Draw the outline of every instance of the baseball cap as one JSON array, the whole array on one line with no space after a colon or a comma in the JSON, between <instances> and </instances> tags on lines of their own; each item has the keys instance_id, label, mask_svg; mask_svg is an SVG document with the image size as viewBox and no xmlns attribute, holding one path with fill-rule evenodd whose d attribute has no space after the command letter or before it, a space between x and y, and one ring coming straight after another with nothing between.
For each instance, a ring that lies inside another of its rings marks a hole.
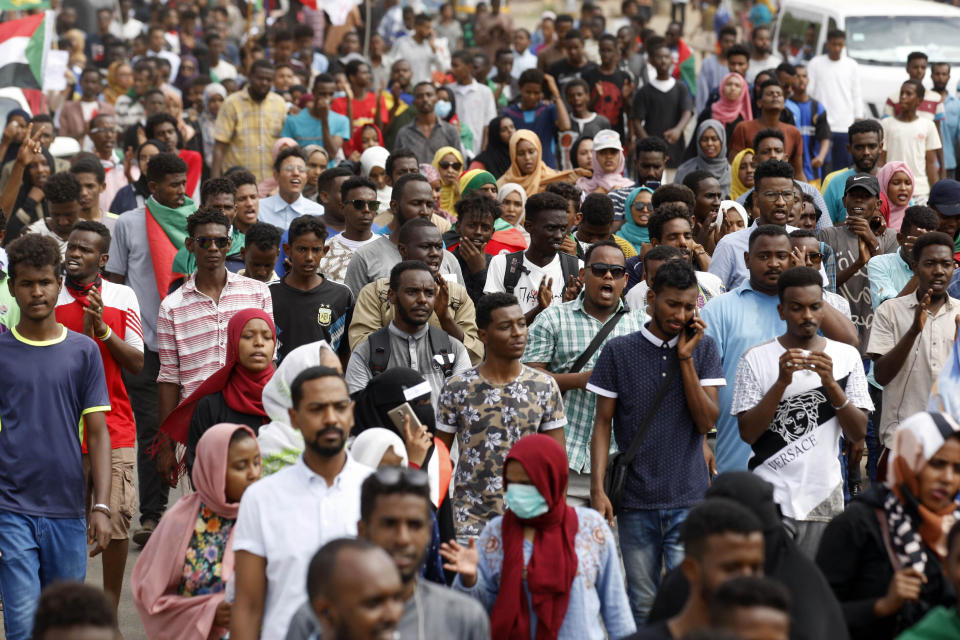
<instances>
[{"instance_id":1,"label":"baseball cap","mask_svg":"<svg viewBox=\"0 0 960 640\"><path fill-rule=\"evenodd\" d=\"M865 189L874 196L880 195L880 187L876 177L867 173L858 173L848 177L845 184L844 195L854 188L861 188Z\"/></svg>"},{"instance_id":2,"label":"baseball cap","mask_svg":"<svg viewBox=\"0 0 960 640\"><path fill-rule=\"evenodd\" d=\"M613 130L605 129L597 132L594 136L594 142L593 147L594 151L597 151L605 149L614 149L622 151L623 149L619 134Z\"/></svg>"},{"instance_id":3,"label":"baseball cap","mask_svg":"<svg viewBox=\"0 0 960 640\"><path fill-rule=\"evenodd\" d=\"M935 208L941 214L947 216L953 216L960 215L960 182L950 179L944 179L935 183L931 189L927 204Z\"/></svg>"},{"instance_id":4,"label":"baseball cap","mask_svg":"<svg viewBox=\"0 0 960 640\"><path fill-rule=\"evenodd\" d=\"M541 15L541 21L545 19L556 20L556 13L552 11L548 10L545 10Z\"/></svg>"}]
</instances>

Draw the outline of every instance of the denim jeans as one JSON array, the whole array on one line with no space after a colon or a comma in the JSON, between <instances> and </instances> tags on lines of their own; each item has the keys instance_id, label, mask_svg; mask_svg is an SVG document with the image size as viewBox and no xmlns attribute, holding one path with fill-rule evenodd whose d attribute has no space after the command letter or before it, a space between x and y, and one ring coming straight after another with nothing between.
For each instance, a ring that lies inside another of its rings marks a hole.
<instances>
[{"instance_id":1,"label":"denim jeans","mask_svg":"<svg viewBox=\"0 0 960 640\"><path fill-rule=\"evenodd\" d=\"M685 554L680 539L681 525L688 513L689 508L651 510L626 509L617 516L620 548L626 573L628 594L631 610L638 628L645 624L659 586L664 566L669 571L680 565Z\"/></svg>"},{"instance_id":2,"label":"denim jeans","mask_svg":"<svg viewBox=\"0 0 960 640\"><path fill-rule=\"evenodd\" d=\"M42 589L55 582L66 580L83 582L86 574L86 519L36 517L0 510L0 597L3 603L4 626L7 640L28 640L31 636L35 611Z\"/></svg>"}]
</instances>

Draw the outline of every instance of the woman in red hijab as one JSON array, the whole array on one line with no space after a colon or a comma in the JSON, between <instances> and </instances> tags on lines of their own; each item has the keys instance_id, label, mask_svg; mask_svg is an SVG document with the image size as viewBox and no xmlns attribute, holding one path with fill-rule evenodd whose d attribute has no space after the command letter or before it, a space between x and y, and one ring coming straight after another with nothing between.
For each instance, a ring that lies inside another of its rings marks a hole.
<instances>
[{"instance_id":1,"label":"woman in red hijab","mask_svg":"<svg viewBox=\"0 0 960 640\"><path fill-rule=\"evenodd\" d=\"M269 421L262 403L262 389L273 375L276 332L273 321L269 314L260 309L246 309L234 314L228 325L227 359L224 366L205 381L189 396L183 400L164 422L159 431L174 441L186 446L185 464L188 473L192 470L197 444L204 433L215 424L232 423L249 426L256 435L260 426Z\"/></svg>"},{"instance_id":2,"label":"woman in red hijab","mask_svg":"<svg viewBox=\"0 0 960 640\"><path fill-rule=\"evenodd\" d=\"M586 507L569 507L565 501L569 465L563 447L552 437L536 433L518 440L507 456L504 469L506 513L489 521L478 539L471 539L467 547L452 541L441 546L445 569L459 573L453 587L477 598L491 612L491 637L495 640L583 640L620 639L635 632L613 534L599 513ZM601 617L605 626L596 624Z\"/></svg>"},{"instance_id":3,"label":"woman in red hijab","mask_svg":"<svg viewBox=\"0 0 960 640\"><path fill-rule=\"evenodd\" d=\"M353 133L350 139L345 141L343 145L343 152L345 157L349 160L358 163L363 152L367 149L376 146L384 147L384 141L382 132L375 124L366 124L356 128Z\"/></svg>"}]
</instances>

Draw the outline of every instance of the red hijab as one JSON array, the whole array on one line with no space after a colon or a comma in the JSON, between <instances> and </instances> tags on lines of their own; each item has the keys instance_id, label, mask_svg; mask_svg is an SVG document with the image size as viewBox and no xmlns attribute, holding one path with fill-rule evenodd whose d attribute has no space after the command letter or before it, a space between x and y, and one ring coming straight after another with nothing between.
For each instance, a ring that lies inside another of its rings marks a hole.
<instances>
[{"instance_id":1,"label":"red hijab","mask_svg":"<svg viewBox=\"0 0 960 640\"><path fill-rule=\"evenodd\" d=\"M260 309L244 309L236 313L229 321L228 330L227 356L224 366L208 378L189 396L183 400L161 425L160 433L181 444L186 444L191 419L198 403L203 397L222 391L226 404L232 409L241 413L263 417L266 423L268 419L262 403L262 389L274 374L274 367L272 363L263 371L253 372L238 363L239 339L247 323L254 319L260 319L266 322L276 338L276 331L271 315Z\"/></svg>"},{"instance_id":2,"label":"red hijab","mask_svg":"<svg viewBox=\"0 0 960 640\"><path fill-rule=\"evenodd\" d=\"M354 151L363 152L362 140L363 132L368 128L372 128L376 131L378 139L377 145L383 147L384 145L384 139L381 130L374 124L367 123L356 127L351 138L343 143L343 151L345 156L349 157Z\"/></svg>"},{"instance_id":3,"label":"red hijab","mask_svg":"<svg viewBox=\"0 0 960 640\"><path fill-rule=\"evenodd\" d=\"M499 593L491 614L491 637L499 639L530 640L530 612L523 588L524 563L523 558L524 526L535 527L534 549L526 569L527 586L531 594L533 609L537 616L536 640L553 640L557 638L568 608L572 583L578 570L578 559L575 549L575 540L578 529L578 517L574 508L567 506L565 499L568 477L568 461L563 447L552 437L542 434L533 434L520 439L512 448L505 461L505 466L511 459L521 464L535 486L547 502L550 510L532 520L522 520L508 509L502 518L502 535L504 552Z\"/></svg>"}]
</instances>

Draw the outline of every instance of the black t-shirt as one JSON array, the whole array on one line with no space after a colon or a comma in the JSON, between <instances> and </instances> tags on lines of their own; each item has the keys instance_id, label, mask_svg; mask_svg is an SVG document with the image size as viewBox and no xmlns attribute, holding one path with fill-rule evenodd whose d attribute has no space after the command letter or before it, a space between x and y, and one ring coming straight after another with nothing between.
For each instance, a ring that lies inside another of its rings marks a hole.
<instances>
[{"instance_id":1,"label":"black t-shirt","mask_svg":"<svg viewBox=\"0 0 960 640\"><path fill-rule=\"evenodd\" d=\"M554 77L561 95L563 97L565 84L574 79L583 77L585 73L594 70L598 68L596 64L588 61L586 65L579 67L575 67L565 58L549 66L548 73Z\"/></svg>"},{"instance_id":2,"label":"black t-shirt","mask_svg":"<svg viewBox=\"0 0 960 640\"><path fill-rule=\"evenodd\" d=\"M623 136L624 131L623 122L623 116L628 107L622 93L625 85L630 78L625 71L617 69L611 74L604 74L598 67L582 74L583 79L591 86L591 99L593 103L593 110L607 118L617 132Z\"/></svg>"},{"instance_id":3,"label":"black t-shirt","mask_svg":"<svg viewBox=\"0 0 960 640\"><path fill-rule=\"evenodd\" d=\"M628 636L627 640L674 640L665 620L650 624L642 628L632 635Z\"/></svg>"},{"instance_id":4,"label":"black t-shirt","mask_svg":"<svg viewBox=\"0 0 960 640\"><path fill-rule=\"evenodd\" d=\"M274 319L278 334L278 352L281 359L298 346L322 340L328 341L339 354L343 355L349 351L348 342L345 338L355 300L351 291L348 287L325 278L320 285L309 291L302 291L286 284L285 279L270 285L274 311Z\"/></svg>"},{"instance_id":5,"label":"black t-shirt","mask_svg":"<svg viewBox=\"0 0 960 640\"><path fill-rule=\"evenodd\" d=\"M192 467L195 460L197 444L204 433L213 426L221 423L240 424L248 426L257 434L260 428L267 420L261 416L242 413L228 406L221 390L200 399L191 418L186 446L186 462L188 474L192 473Z\"/></svg>"}]
</instances>

